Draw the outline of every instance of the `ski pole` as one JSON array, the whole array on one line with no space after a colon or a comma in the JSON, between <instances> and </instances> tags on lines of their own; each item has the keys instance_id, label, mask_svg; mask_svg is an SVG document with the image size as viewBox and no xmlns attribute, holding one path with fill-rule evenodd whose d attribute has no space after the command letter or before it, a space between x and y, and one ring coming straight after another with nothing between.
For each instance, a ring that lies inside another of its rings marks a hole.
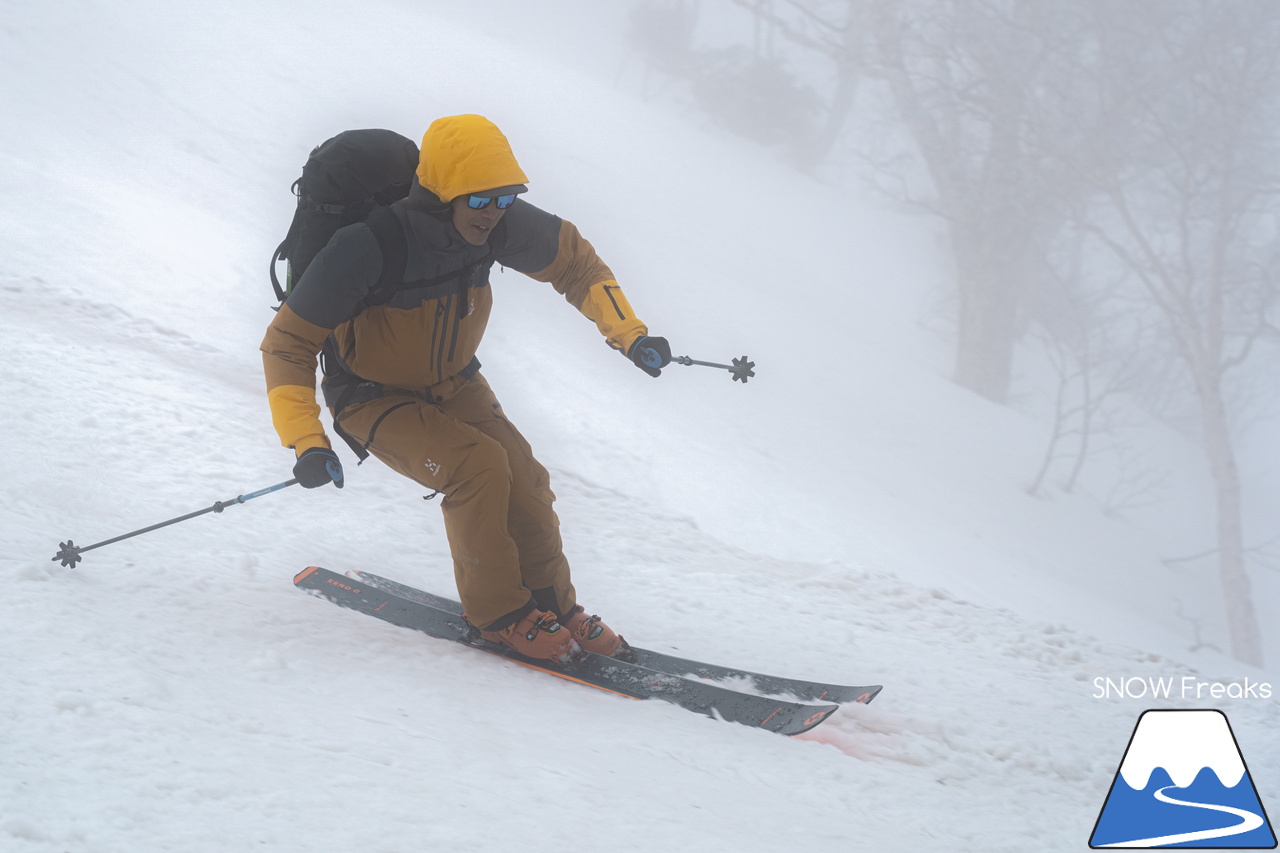
<instances>
[{"instance_id":1,"label":"ski pole","mask_svg":"<svg viewBox=\"0 0 1280 853\"><path fill-rule=\"evenodd\" d=\"M749 377L755 376L754 368L756 364L748 360L746 355L740 358L734 358L731 365L727 365L691 359L687 356L679 356L673 357L672 362L688 366L695 365L724 369L731 371L733 380L746 383Z\"/></svg>"},{"instance_id":2,"label":"ski pole","mask_svg":"<svg viewBox=\"0 0 1280 853\"><path fill-rule=\"evenodd\" d=\"M209 507L87 546L77 546L70 540L60 543L61 550L51 559L55 561L61 560L64 567L75 568L78 562L83 559L81 553L133 537L212 512L219 513L228 507L233 506L296 484L300 481L294 478L248 494L243 494L227 501L220 501Z\"/></svg>"}]
</instances>

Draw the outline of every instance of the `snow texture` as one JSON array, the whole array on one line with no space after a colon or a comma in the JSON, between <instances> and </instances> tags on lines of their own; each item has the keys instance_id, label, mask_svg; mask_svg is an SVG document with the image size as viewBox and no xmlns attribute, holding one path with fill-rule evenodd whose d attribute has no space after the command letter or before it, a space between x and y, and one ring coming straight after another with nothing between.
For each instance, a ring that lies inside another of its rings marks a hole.
<instances>
[{"instance_id":1,"label":"snow texture","mask_svg":"<svg viewBox=\"0 0 1280 853\"><path fill-rule=\"evenodd\" d=\"M1083 495L1035 501L1024 493L1048 426L970 396L948 382L946 344L918 321L949 275L934 224L887 210L879 198L823 187L677 109L627 95L628 64L575 28L501 26L533 17L496 3L175 2L0 2L0 373L6 450L0 512L7 597L0 628L0 849L11 853L506 849L743 850L1067 851L1083 849L1144 700L1096 697L1095 678L1278 681L1192 645L1174 603L1198 607L1210 641L1224 637L1212 574L1170 571L1159 558L1203 545L1205 508L1187 497L1155 518L1111 519ZM265 263L293 213L288 187L312 146L345 127L388 127L416 137L434 117L466 111L495 119L531 177L529 199L576 222L618 275L638 313L682 355L722 362L749 353L759 373L746 387L708 368L671 366L656 382L630 365L547 286L495 269L495 316L480 356L505 408L551 470L568 553L583 602L638 644L756 670L887 687L874 705L848 708L796 740L584 689L324 604L291 588L292 574L310 564L375 571L428 590L454 591L439 513L408 480L346 455L346 490L293 488L93 552L73 571L49 561L60 540L88 544L285 480L292 461L271 430L257 346L272 313ZM1264 803L1280 804L1280 719L1274 699L1223 700ZM1273 662L1278 656L1275 573L1255 580ZM1182 461L1183 445L1153 428L1152 443ZM1184 482L1204 474L1183 460Z\"/></svg>"}]
</instances>

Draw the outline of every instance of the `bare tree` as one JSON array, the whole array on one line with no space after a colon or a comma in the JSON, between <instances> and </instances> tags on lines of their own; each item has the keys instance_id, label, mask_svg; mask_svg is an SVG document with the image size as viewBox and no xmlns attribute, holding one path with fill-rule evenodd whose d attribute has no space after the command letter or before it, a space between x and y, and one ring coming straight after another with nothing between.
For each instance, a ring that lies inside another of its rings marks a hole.
<instances>
[{"instance_id":1,"label":"bare tree","mask_svg":"<svg viewBox=\"0 0 1280 853\"><path fill-rule=\"evenodd\" d=\"M1063 221L1073 188L1045 154L1046 137L1058 146L1072 136L1063 73L1065 56L1079 49L1081 14L1059 0L901 0L877 3L872 0L730 0L793 43L831 62L824 120L816 126L804 151L810 164L829 154L851 110L861 82L868 77L883 81L930 177L931 194L923 203L947 222L955 264L958 300L955 381L993 401L1006 402L1010 387L1015 347L1024 329L1022 307L1038 262Z\"/></svg>"},{"instance_id":2,"label":"bare tree","mask_svg":"<svg viewBox=\"0 0 1280 853\"><path fill-rule=\"evenodd\" d=\"M759 0L730 0L733 4L750 12L756 17L758 24L803 49L828 61L830 70L819 90L825 95L821 118L796 146L795 159L797 166L808 171L815 169L830 155L840 137L853 110L858 91L866 72L868 38L873 0L781 0L777 3L766 3Z\"/></svg>"},{"instance_id":3,"label":"bare tree","mask_svg":"<svg viewBox=\"0 0 1280 853\"><path fill-rule=\"evenodd\" d=\"M957 288L955 381L995 402L1006 402L1012 378L1015 347L1025 328L1024 303L1038 266L1071 206L1073 187L1045 153L1046 139L1059 146L1072 137L1065 69L1081 42L1082 17L1073 5L1054 0L901 0L728 0L756 18L756 61L760 43L773 44L759 33L776 34L828 64L821 110L805 105L812 122L788 113L803 102L799 88L762 85L759 70L714 79L713 96L699 99L709 111L737 110L720 121L744 134L760 139L760 119L804 130L796 160L813 166L831 151L844 126L862 82L869 77L882 82L927 171L930 187L927 198L911 198L942 217L949 231ZM763 116L762 98L775 88L785 94L769 101L776 106ZM749 91L735 98L728 93L744 81ZM736 106L748 95L749 116Z\"/></svg>"},{"instance_id":4,"label":"bare tree","mask_svg":"<svg viewBox=\"0 0 1280 853\"><path fill-rule=\"evenodd\" d=\"M1049 173L1038 145L1046 121L1061 105L1041 103L1038 90L1057 65L1058 45L1073 28L1060 25L1064 4L1050 0L902 0L880 3L863 0L787 0L763 5L759 0L733 0L794 43L830 61L833 74L826 118L806 149L811 162L830 151L847 118L862 79L870 77L883 82L927 170L931 186L928 199L910 198L942 217L948 226L956 271L958 306L954 378L959 384L996 402L1006 402L1011 382L1015 345L1023 330L1021 308L1036 262L1062 221L1066 188Z\"/></svg>"},{"instance_id":5,"label":"bare tree","mask_svg":"<svg viewBox=\"0 0 1280 853\"><path fill-rule=\"evenodd\" d=\"M1051 243L1064 224L1078 187L1047 153L1076 139L1075 100L1066 71L1080 48L1082 20L1073 5L1047 0L989 0L980 4L958 0L906 0L874 6L872 69L884 80L928 170L934 194L933 208L948 223L959 297L955 381L993 401L1005 402L1010 387L1015 346L1024 329L1024 303Z\"/></svg>"},{"instance_id":6,"label":"bare tree","mask_svg":"<svg viewBox=\"0 0 1280 853\"><path fill-rule=\"evenodd\" d=\"M1262 644L1247 569L1242 516L1242 487L1234 443L1234 418L1249 395L1260 392L1260 384L1246 379L1253 358L1276 333L1275 312L1280 303L1280 253L1276 249L1280 176L1280 9L1266 0L1170 0L1160 4L1090 0L1098 41L1097 66L1091 76L1105 121L1094 128L1092 149L1075 163L1106 202L1090 214L1091 231L1133 277L1162 320L1198 410L1200 432L1216 488L1218 560L1233 654L1244 662L1262 664Z\"/></svg>"},{"instance_id":7,"label":"bare tree","mask_svg":"<svg viewBox=\"0 0 1280 853\"><path fill-rule=\"evenodd\" d=\"M651 70L667 77L682 77L688 74L695 62L693 40L697 22L697 8L691 0L637 0L631 7L626 35L627 48L615 78L616 84L621 78L632 53L639 55L643 63L641 94L646 100L653 94L654 82L649 74Z\"/></svg>"},{"instance_id":8,"label":"bare tree","mask_svg":"<svg viewBox=\"0 0 1280 853\"><path fill-rule=\"evenodd\" d=\"M1118 511L1121 503L1136 502L1139 496L1152 496L1156 478L1138 465L1122 434L1135 424L1122 413L1131 408L1130 394L1144 366L1141 347L1134 340L1152 331L1141 319L1126 323L1118 322L1119 313L1105 292L1089 292L1077 283L1084 273L1074 263L1066 269L1050 273L1051 287L1040 297L1053 303L1036 305L1040 319L1031 335L1042 344L1045 359L1056 377L1050 435L1040 467L1027 490L1032 497L1041 495L1051 472L1065 464L1066 472L1059 487L1068 494L1076 489L1086 465L1102 443L1128 467L1113 488L1112 496L1126 496L1112 510Z\"/></svg>"}]
</instances>

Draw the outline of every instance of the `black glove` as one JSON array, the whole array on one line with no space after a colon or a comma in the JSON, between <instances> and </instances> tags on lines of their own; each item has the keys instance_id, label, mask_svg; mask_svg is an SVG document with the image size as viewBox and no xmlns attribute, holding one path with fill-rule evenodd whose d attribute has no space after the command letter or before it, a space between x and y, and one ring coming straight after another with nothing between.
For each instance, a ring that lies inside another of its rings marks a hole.
<instances>
[{"instance_id":1,"label":"black glove","mask_svg":"<svg viewBox=\"0 0 1280 853\"><path fill-rule=\"evenodd\" d=\"M344 484L342 465L337 455L330 449L319 447L306 450L298 459L292 471L301 485L308 489L320 487L333 482L338 488L342 488Z\"/></svg>"},{"instance_id":2,"label":"black glove","mask_svg":"<svg viewBox=\"0 0 1280 853\"><path fill-rule=\"evenodd\" d=\"M671 363L671 350L668 342L664 337L644 336L633 343L627 354L634 364L654 378L660 376L661 369Z\"/></svg>"}]
</instances>

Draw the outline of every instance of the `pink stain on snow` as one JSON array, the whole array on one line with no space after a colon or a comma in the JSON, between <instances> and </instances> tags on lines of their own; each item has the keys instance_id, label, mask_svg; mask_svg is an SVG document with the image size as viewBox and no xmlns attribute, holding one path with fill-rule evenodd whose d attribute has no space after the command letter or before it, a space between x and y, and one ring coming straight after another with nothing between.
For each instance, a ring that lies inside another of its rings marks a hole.
<instances>
[{"instance_id":1,"label":"pink stain on snow","mask_svg":"<svg viewBox=\"0 0 1280 853\"><path fill-rule=\"evenodd\" d=\"M834 747L851 757L861 760L869 760L872 756L863 745L859 744L856 738L834 728L817 728L795 736L796 739L816 742Z\"/></svg>"}]
</instances>

